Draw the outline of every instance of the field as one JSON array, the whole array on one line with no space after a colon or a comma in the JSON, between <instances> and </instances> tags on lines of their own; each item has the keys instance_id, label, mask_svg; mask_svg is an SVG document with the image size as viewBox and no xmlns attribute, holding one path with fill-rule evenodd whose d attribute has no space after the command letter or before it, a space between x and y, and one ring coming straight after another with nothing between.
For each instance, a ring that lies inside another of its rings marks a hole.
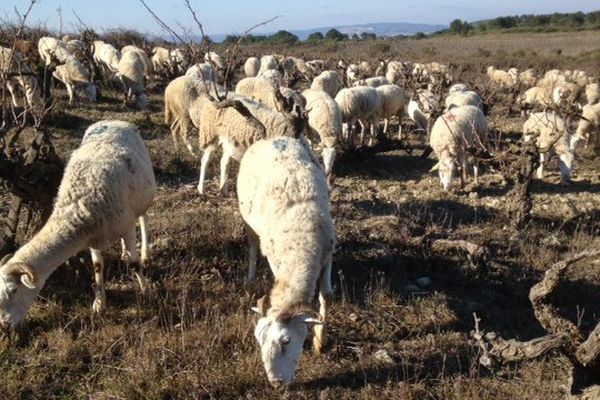
<instances>
[{"instance_id":1,"label":"field","mask_svg":"<svg viewBox=\"0 0 600 400\"><path fill-rule=\"evenodd\" d=\"M534 316L528 297L530 287L541 279L545 270L569 253L600 246L600 160L589 148L579 153L572 186L561 186L555 159L549 163L546 179L533 182L533 209L530 224L514 232L505 205L506 189L499 174L487 168L479 182L448 193L441 189L437 175L429 171L436 160L419 158L425 138L412 134L409 148L346 159L337 166L335 186L331 193L331 209L336 225L338 250L334 257L334 301L331 313L329 350L318 357L306 345L295 382L284 394L268 386L253 332L256 316L250 309L256 299L244 288L247 264L246 238L233 189L228 197L218 196L216 160L209 173L208 194L200 196L196 190L199 161L182 150L175 151L168 128L163 123L162 85L153 85L149 112L138 112L123 105L116 93L106 91L99 104L68 107L64 91L48 120L54 143L65 159L78 144L87 126L101 119L122 119L138 124L148 145L160 189L148 216L151 238L151 296L141 296L127 266L119 259L120 245L116 241L106 255L108 311L98 318L91 314L93 274L88 253L83 253L53 273L14 341L0 341L0 399L279 399L564 399L563 387L569 387L570 363L564 354L554 351L536 360L487 368L479 364L480 353L471 340L475 312L481 320L481 329L498 332L505 339L529 340L546 334ZM572 67L589 54L598 54L598 31L565 34L497 35L479 38L438 38L390 44L389 56L468 64L467 76L481 82L485 65L496 61L523 66L523 56L536 46L545 46L530 58L538 66ZM572 265L550 301L587 335L600 319L600 262L589 259ZM492 106L489 117L491 129L505 137L521 131L523 120L517 113L507 113L506 103ZM434 239L466 240L486 247L486 257L472 262L461 251L434 251L429 244ZM343 45L326 56L372 59L369 48L359 43L353 48ZM272 276L265 259L258 266L259 295L271 286ZM324 49L304 48L290 50L308 57L323 57ZM582 66L598 77L599 59L588 58ZM249 54L258 48L244 48Z\"/></svg>"}]
</instances>

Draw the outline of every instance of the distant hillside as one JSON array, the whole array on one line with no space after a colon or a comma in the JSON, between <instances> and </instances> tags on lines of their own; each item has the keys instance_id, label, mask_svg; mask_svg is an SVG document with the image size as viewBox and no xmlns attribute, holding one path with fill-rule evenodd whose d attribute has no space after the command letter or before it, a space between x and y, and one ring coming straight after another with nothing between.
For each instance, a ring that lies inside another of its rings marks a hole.
<instances>
[{"instance_id":1,"label":"distant hillside","mask_svg":"<svg viewBox=\"0 0 600 400\"><path fill-rule=\"evenodd\" d=\"M324 34L331 29L336 29L342 33L351 36L355 34L360 35L362 32L375 34L379 37L389 37L401 35L412 35L418 32L429 33L449 28L447 25L438 25L419 23L395 22L379 22L377 23L371 23L351 25L341 25L299 30L289 30L289 32L297 36L301 40L305 40L312 33L320 32ZM213 40L217 42L223 41L227 34L218 34L214 35L210 35ZM256 35L271 35L275 32L270 33L252 33Z\"/></svg>"}]
</instances>

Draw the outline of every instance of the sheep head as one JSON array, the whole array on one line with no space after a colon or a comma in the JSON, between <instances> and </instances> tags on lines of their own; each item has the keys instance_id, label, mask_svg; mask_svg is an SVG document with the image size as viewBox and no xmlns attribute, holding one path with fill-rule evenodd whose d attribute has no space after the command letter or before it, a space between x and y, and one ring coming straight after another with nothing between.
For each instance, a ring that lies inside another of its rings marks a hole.
<instances>
[{"instance_id":1,"label":"sheep head","mask_svg":"<svg viewBox=\"0 0 600 400\"><path fill-rule=\"evenodd\" d=\"M264 297L258 301L257 306L253 310L259 313L262 317L258 320L254 333L261 350L261 356L268 380L273 387L282 388L292 383L295 377L295 372L303 347L304 342L307 338L309 326L322 323L316 316L316 311L307 305L299 305L281 313L269 313L268 298Z\"/></svg>"},{"instance_id":2,"label":"sheep head","mask_svg":"<svg viewBox=\"0 0 600 400\"><path fill-rule=\"evenodd\" d=\"M14 327L22 320L38 292L38 279L36 271L30 266L24 263L18 262L13 262L2 266L0 269L0 326L5 327ZM1 265L8 260L12 255L7 255L0 262Z\"/></svg>"}]
</instances>

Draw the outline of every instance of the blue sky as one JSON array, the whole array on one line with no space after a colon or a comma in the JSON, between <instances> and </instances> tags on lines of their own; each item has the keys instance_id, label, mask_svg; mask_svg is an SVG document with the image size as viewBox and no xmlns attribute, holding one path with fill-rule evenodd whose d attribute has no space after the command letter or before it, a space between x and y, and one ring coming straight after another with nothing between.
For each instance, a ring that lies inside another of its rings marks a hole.
<instances>
[{"instance_id":1,"label":"blue sky","mask_svg":"<svg viewBox=\"0 0 600 400\"><path fill-rule=\"evenodd\" d=\"M296 29L378 22L414 22L438 24L447 24L456 17L470 21L504 15L582 11L586 12L600 9L600 2L596 0L506 0L499 1L479 0L414 0L410 1L392 0L345 0L341 1L323 0L190 0L203 23L207 34L240 33L256 23L279 14L280 18L255 32L272 32L281 29ZM74 10L87 25L99 30L120 27L131 27L147 33L162 33L158 25L137 0L38 0L30 17L31 22L40 22L55 30L59 28L58 7L62 9L64 31L75 30ZM181 26L195 28L192 18L185 8L183 0L145 0L156 13L173 27ZM14 19L14 6L23 11L30 0L0 0L0 15L4 18Z\"/></svg>"}]
</instances>

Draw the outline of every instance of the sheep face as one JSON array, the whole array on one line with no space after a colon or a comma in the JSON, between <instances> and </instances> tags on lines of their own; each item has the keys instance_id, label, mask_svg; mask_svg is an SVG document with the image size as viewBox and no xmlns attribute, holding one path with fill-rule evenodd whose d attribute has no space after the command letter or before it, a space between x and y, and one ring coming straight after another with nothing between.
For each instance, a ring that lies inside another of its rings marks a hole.
<instances>
[{"instance_id":1,"label":"sheep face","mask_svg":"<svg viewBox=\"0 0 600 400\"><path fill-rule=\"evenodd\" d=\"M0 326L3 328L14 328L23 319L37 294L36 288L35 283L35 278L32 280L31 276L27 274L21 274L12 267L19 264L8 264L0 273Z\"/></svg>"},{"instance_id":2,"label":"sheep face","mask_svg":"<svg viewBox=\"0 0 600 400\"><path fill-rule=\"evenodd\" d=\"M441 185L446 192L450 189L454 175L454 164L452 160L446 159L441 159L439 162L438 169Z\"/></svg>"},{"instance_id":3,"label":"sheep face","mask_svg":"<svg viewBox=\"0 0 600 400\"><path fill-rule=\"evenodd\" d=\"M285 322L278 322L269 317L261 317L257 323L255 330L255 336L261 348L261 356L268 379L271 385L277 388L287 386L294 380L296 367L300 356L302 352L304 342L308 334L308 323L314 320L306 315L299 315Z\"/></svg>"}]
</instances>

